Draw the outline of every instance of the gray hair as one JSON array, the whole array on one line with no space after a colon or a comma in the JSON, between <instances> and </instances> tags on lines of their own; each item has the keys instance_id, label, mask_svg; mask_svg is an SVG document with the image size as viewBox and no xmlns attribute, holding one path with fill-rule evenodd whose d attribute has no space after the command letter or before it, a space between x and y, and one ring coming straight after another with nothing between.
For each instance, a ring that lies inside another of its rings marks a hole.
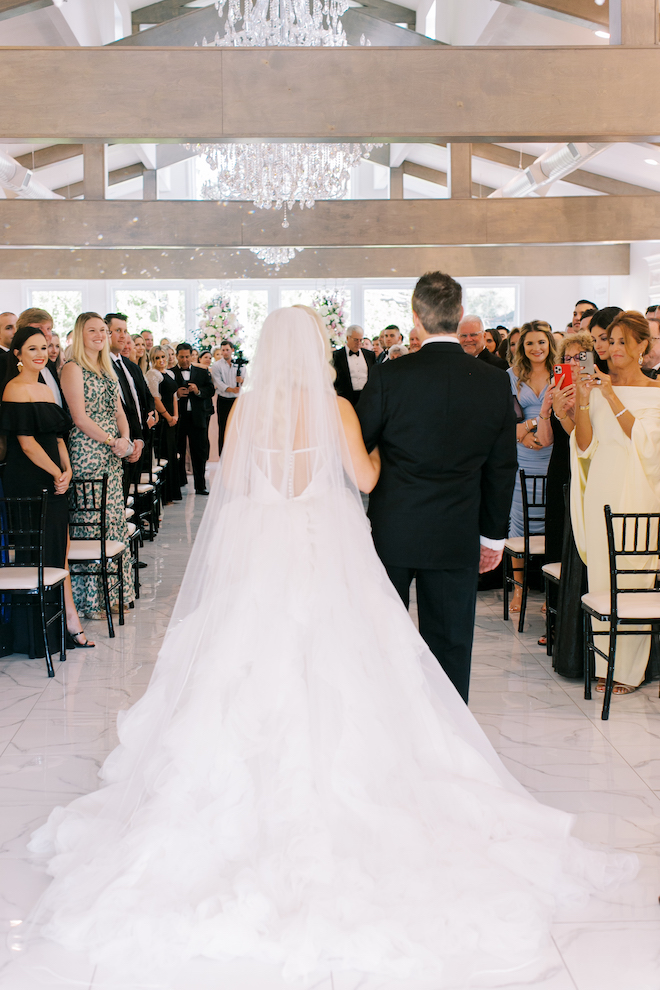
<instances>
[{"instance_id":1,"label":"gray hair","mask_svg":"<svg viewBox=\"0 0 660 990\"><path fill-rule=\"evenodd\" d=\"M355 324L351 324L347 329L346 333L347 339L354 331L358 331L364 337L364 332L362 326Z\"/></svg>"},{"instance_id":2,"label":"gray hair","mask_svg":"<svg viewBox=\"0 0 660 990\"><path fill-rule=\"evenodd\" d=\"M473 314L466 314L461 320L459 324L459 332L462 327L467 324L472 323L478 324L479 330L481 333L485 330L482 318L477 315Z\"/></svg>"},{"instance_id":3,"label":"gray hair","mask_svg":"<svg viewBox=\"0 0 660 990\"><path fill-rule=\"evenodd\" d=\"M388 358L392 358L394 356L403 356L409 353L408 349L405 345L401 344L394 344L389 348L388 353Z\"/></svg>"}]
</instances>

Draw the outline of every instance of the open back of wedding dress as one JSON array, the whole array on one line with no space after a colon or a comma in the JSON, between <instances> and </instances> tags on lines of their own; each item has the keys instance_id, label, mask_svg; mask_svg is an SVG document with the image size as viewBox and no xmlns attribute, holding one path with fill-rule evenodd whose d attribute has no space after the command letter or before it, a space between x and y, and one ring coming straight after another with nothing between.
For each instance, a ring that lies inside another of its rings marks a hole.
<instances>
[{"instance_id":1,"label":"open back of wedding dress","mask_svg":"<svg viewBox=\"0 0 660 990\"><path fill-rule=\"evenodd\" d=\"M278 310L266 319L244 393L235 407L223 458L149 688L119 720L120 744L103 765L101 789L53 811L30 845L55 877L31 919L34 933L119 968L118 986L167 985L169 974L191 957L245 957L277 964L288 979L342 967L404 978L429 976L434 987L461 987L487 973L512 972L542 954L556 905L577 901L635 872L633 859L589 850L570 836L572 817L537 803L510 776L417 632L376 556L352 472L318 321L302 308Z\"/></svg>"}]
</instances>

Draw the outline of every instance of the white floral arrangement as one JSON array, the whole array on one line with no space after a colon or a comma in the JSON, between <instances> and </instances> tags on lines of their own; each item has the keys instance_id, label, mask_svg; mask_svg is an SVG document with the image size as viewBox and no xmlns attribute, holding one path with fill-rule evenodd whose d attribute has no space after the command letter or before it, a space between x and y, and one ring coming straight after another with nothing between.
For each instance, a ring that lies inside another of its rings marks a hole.
<instances>
[{"instance_id":1,"label":"white floral arrangement","mask_svg":"<svg viewBox=\"0 0 660 990\"><path fill-rule=\"evenodd\" d=\"M218 295L209 302L201 307L202 314L199 323L199 329L196 335L196 342L200 349L212 349L220 345L223 340L227 340L233 344L235 355L240 354L243 341L241 335L242 328L231 308L229 296Z\"/></svg>"},{"instance_id":2,"label":"white floral arrangement","mask_svg":"<svg viewBox=\"0 0 660 990\"><path fill-rule=\"evenodd\" d=\"M328 293L320 292L313 297L312 306L317 311L325 325L332 347L339 348L345 345L346 337L346 327L344 321L344 311L345 299L340 296L339 290Z\"/></svg>"}]
</instances>

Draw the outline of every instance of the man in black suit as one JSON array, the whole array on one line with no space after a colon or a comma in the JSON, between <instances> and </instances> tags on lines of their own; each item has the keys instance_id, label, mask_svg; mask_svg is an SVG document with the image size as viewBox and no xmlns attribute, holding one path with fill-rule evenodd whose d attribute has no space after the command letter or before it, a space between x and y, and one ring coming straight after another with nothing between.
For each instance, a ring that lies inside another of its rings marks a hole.
<instances>
[{"instance_id":1,"label":"man in black suit","mask_svg":"<svg viewBox=\"0 0 660 990\"><path fill-rule=\"evenodd\" d=\"M179 417L177 437L178 445L180 482L182 486L187 484L185 465L186 449L186 441L189 445L196 494L208 495L205 482L205 473L209 452L207 405L214 395L214 386L209 371L200 367L192 366L192 346L186 342L176 345L177 365L172 369L177 386Z\"/></svg>"},{"instance_id":2,"label":"man in black suit","mask_svg":"<svg viewBox=\"0 0 660 990\"><path fill-rule=\"evenodd\" d=\"M7 355L9 354L11 342L15 333L17 319L16 315L7 311L0 314L0 388L5 379Z\"/></svg>"},{"instance_id":3,"label":"man in black suit","mask_svg":"<svg viewBox=\"0 0 660 990\"><path fill-rule=\"evenodd\" d=\"M398 326L394 325L389 325L382 331L381 338L381 342L383 350L377 359L376 363L381 364L389 361L388 354L389 348L395 344L403 342L403 338Z\"/></svg>"},{"instance_id":4,"label":"man in black suit","mask_svg":"<svg viewBox=\"0 0 660 990\"><path fill-rule=\"evenodd\" d=\"M517 467L515 417L508 376L464 353L456 336L462 312L460 284L441 272L425 274L417 283L412 302L414 323L423 344L418 352L374 368L356 409L368 451L378 445L382 463L380 479L370 497L369 513L376 549L398 593L408 607L410 582L416 577L420 633L466 702L468 694L478 574L496 567L502 558Z\"/></svg>"},{"instance_id":5,"label":"man in black suit","mask_svg":"<svg viewBox=\"0 0 660 990\"><path fill-rule=\"evenodd\" d=\"M458 332L458 339L465 353L503 371L508 370L508 364L495 353L491 353L486 346L485 330L481 318L474 315L467 315L460 321Z\"/></svg>"},{"instance_id":6,"label":"man in black suit","mask_svg":"<svg viewBox=\"0 0 660 990\"><path fill-rule=\"evenodd\" d=\"M367 382L370 370L376 362L374 353L362 347L363 337L362 326L352 325L347 329L346 346L333 351L333 363L336 373L335 388L338 395L347 399L355 406Z\"/></svg>"},{"instance_id":7,"label":"man in black suit","mask_svg":"<svg viewBox=\"0 0 660 990\"><path fill-rule=\"evenodd\" d=\"M123 460L123 483L124 497L127 497L133 484L139 481L140 469L139 463L142 455L146 425L143 421L138 392L126 360L122 355L128 336L127 317L120 313L110 313L105 316L105 321L108 328L109 346L113 366L119 383L122 405L128 421L130 438L135 448L131 456Z\"/></svg>"}]
</instances>

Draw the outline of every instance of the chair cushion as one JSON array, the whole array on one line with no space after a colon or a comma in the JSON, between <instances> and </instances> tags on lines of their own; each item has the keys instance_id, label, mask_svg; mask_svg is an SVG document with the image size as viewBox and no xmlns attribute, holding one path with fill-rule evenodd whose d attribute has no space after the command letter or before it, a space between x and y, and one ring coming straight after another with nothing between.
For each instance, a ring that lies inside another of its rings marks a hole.
<instances>
[{"instance_id":1,"label":"chair cushion","mask_svg":"<svg viewBox=\"0 0 660 990\"><path fill-rule=\"evenodd\" d=\"M158 467L156 468L164 469L168 464L168 460L166 459L161 459L156 466Z\"/></svg>"},{"instance_id":2,"label":"chair cushion","mask_svg":"<svg viewBox=\"0 0 660 990\"><path fill-rule=\"evenodd\" d=\"M75 561L100 560L101 556L101 544L100 540L71 540L70 545L68 558L70 562ZM107 557L114 557L121 553L124 549L124 543L107 539L105 548Z\"/></svg>"},{"instance_id":3,"label":"chair cushion","mask_svg":"<svg viewBox=\"0 0 660 990\"><path fill-rule=\"evenodd\" d=\"M545 550L545 535L530 536L530 554L535 556L544 554ZM510 537L505 542L505 548L515 553L524 554L524 537Z\"/></svg>"},{"instance_id":4,"label":"chair cushion","mask_svg":"<svg viewBox=\"0 0 660 990\"><path fill-rule=\"evenodd\" d=\"M0 591L26 591L38 588L38 567L16 567L0 566ZM62 582L69 572L65 569L50 567L44 567L44 587L52 587Z\"/></svg>"},{"instance_id":5,"label":"chair cushion","mask_svg":"<svg viewBox=\"0 0 660 990\"><path fill-rule=\"evenodd\" d=\"M553 562L544 565L542 568L542 572L550 578L558 582L561 577L561 562Z\"/></svg>"},{"instance_id":6,"label":"chair cushion","mask_svg":"<svg viewBox=\"0 0 660 990\"><path fill-rule=\"evenodd\" d=\"M135 513L134 509L130 508L126 508L125 511L125 516L127 520L128 520L132 519L135 514Z\"/></svg>"},{"instance_id":7,"label":"chair cushion","mask_svg":"<svg viewBox=\"0 0 660 990\"><path fill-rule=\"evenodd\" d=\"M619 618L647 620L660 619L660 592L642 593L623 593L618 595L617 606ZM610 614L610 592L588 593L581 598L582 602L594 611L601 615L606 616Z\"/></svg>"},{"instance_id":8,"label":"chair cushion","mask_svg":"<svg viewBox=\"0 0 660 990\"><path fill-rule=\"evenodd\" d=\"M155 491L155 486L151 484L145 483L139 483L137 487L138 494L145 494L150 493Z\"/></svg>"},{"instance_id":9,"label":"chair cushion","mask_svg":"<svg viewBox=\"0 0 660 990\"><path fill-rule=\"evenodd\" d=\"M137 526L133 523L128 521L127 525L128 529L129 537L132 537L135 533L137 529Z\"/></svg>"},{"instance_id":10,"label":"chair cushion","mask_svg":"<svg viewBox=\"0 0 660 990\"><path fill-rule=\"evenodd\" d=\"M126 504L129 508L130 507L134 505L134 497L131 495L129 495L126 500Z\"/></svg>"}]
</instances>

